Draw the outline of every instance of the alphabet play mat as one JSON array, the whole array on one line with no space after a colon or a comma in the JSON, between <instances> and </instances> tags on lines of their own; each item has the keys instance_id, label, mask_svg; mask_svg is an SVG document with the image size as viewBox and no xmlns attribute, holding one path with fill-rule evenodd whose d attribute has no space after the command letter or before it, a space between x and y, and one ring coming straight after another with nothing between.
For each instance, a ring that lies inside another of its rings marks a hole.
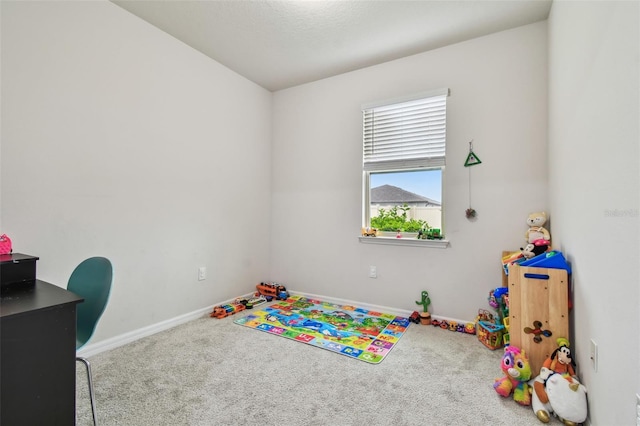
<instances>
[{"instance_id":1,"label":"alphabet play mat","mask_svg":"<svg viewBox=\"0 0 640 426\"><path fill-rule=\"evenodd\" d=\"M299 296L291 296L286 300L281 301L233 321L241 325L325 349L373 364L380 363L395 345L408 327L411 321L407 318L346 305L339 305Z\"/></svg>"}]
</instances>

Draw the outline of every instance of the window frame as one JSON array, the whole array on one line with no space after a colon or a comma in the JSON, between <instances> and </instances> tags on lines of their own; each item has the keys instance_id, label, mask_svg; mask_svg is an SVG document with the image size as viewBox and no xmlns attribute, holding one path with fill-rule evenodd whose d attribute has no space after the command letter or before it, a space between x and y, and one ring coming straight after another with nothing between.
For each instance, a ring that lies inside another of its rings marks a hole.
<instances>
[{"instance_id":1,"label":"window frame","mask_svg":"<svg viewBox=\"0 0 640 426\"><path fill-rule=\"evenodd\" d=\"M391 106L433 97L445 96L444 110L445 114L444 137L444 146L446 151L446 99L449 95L449 89L445 88L380 102L371 103L362 105L363 115L363 154L362 177L363 181L362 212L361 220L364 228L370 226L370 220L371 174L394 172L407 172L425 170L440 170L442 195L444 195L445 182L446 154L442 155L434 164L431 158L425 158L421 165L412 160L410 165L400 164L404 161L391 161L381 167L375 164L371 168L371 163L367 164L365 159L367 150L366 131L366 122L365 111L386 106ZM441 240L425 240L414 238L402 238L378 236L370 237L361 235L359 238L360 242L365 243L442 248L449 247L449 242L445 237ZM441 221L440 228L445 236L444 203L442 199L441 204Z\"/></svg>"},{"instance_id":2,"label":"window frame","mask_svg":"<svg viewBox=\"0 0 640 426\"><path fill-rule=\"evenodd\" d=\"M359 242L364 243L407 246L413 246L437 248L447 248L449 245L449 241L443 231L445 237L441 240L434 240L411 238L402 238L379 236L373 237L359 236ZM384 171L363 171L363 201L362 205L363 209L362 215L363 227L369 226L370 222L370 173L381 173L399 171L396 169ZM410 171L429 170L439 169L441 172L441 184L444 189L445 185L445 170L446 166L440 167L420 168L402 171ZM444 202L441 205L441 230L445 230L445 211Z\"/></svg>"}]
</instances>

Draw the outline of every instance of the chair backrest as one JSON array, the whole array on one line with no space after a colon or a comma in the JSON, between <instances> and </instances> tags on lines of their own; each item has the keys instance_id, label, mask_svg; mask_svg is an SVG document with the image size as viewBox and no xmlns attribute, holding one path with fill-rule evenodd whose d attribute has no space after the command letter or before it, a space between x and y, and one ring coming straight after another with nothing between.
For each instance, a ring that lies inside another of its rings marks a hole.
<instances>
[{"instance_id":1,"label":"chair backrest","mask_svg":"<svg viewBox=\"0 0 640 426\"><path fill-rule=\"evenodd\" d=\"M67 289L81 297L84 298L84 302L77 305L77 329L76 348L78 349L89 341L103 312L104 312L109 296L111 288L113 272L111 263L107 258L101 257L93 257L85 260L78 265L71 275L68 282Z\"/></svg>"}]
</instances>

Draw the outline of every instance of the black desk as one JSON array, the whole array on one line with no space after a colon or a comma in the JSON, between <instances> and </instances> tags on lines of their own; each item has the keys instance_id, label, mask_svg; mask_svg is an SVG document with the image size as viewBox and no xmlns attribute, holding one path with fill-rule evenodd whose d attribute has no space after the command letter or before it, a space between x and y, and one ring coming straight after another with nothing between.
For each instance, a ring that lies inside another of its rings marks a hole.
<instances>
[{"instance_id":1,"label":"black desk","mask_svg":"<svg viewBox=\"0 0 640 426\"><path fill-rule=\"evenodd\" d=\"M76 305L84 300L73 293L44 281L36 280L34 287L3 292L0 301L0 425L75 425L75 397L76 369L75 365L76 343Z\"/></svg>"}]
</instances>

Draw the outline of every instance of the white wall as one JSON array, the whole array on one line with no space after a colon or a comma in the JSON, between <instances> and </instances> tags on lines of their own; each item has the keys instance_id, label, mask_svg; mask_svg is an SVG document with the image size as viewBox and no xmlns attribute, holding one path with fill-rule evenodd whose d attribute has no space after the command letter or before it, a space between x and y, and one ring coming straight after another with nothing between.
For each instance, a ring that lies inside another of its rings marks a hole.
<instances>
[{"instance_id":1,"label":"white wall","mask_svg":"<svg viewBox=\"0 0 640 426\"><path fill-rule=\"evenodd\" d=\"M488 308L487 297L490 290L501 285L501 250L517 249L525 244L526 219L529 213L547 208L546 130L547 126L547 71L546 22L541 22L274 93L273 188L271 278L282 282L295 290L404 309L414 310L422 290L428 289L432 303L429 310L436 315L473 321L479 308ZM449 86L446 181L444 195L444 215L446 236L451 242L450 248L445 249L387 246L359 243L362 206L362 147L361 104ZM471 138L482 165L464 168ZM466 220L465 210L469 205L469 172L472 176L472 206L479 212L476 221ZM368 278L369 265L377 265L378 279Z\"/></svg>"},{"instance_id":2,"label":"white wall","mask_svg":"<svg viewBox=\"0 0 640 426\"><path fill-rule=\"evenodd\" d=\"M636 425L635 392L640 394L639 259L640 178L639 159L639 75L639 2L576 2L554 1L549 20L549 136L550 207L554 228L553 239L566 254L573 266L574 306L574 347L580 374L588 389L591 425ZM589 357L590 338L598 344L598 371L593 371Z\"/></svg>"},{"instance_id":3,"label":"white wall","mask_svg":"<svg viewBox=\"0 0 640 426\"><path fill-rule=\"evenodd\" d=\"M112 295L93 342L185 314L247 292L268 274L270 179L271 94L113 4L108 2L2 2L2 135L1 156L2 230L13 238L15 251L39 256L38 277L64 287L74 267L87 256L104 255L114 262L115 276ZM208 266L208 280L197 281L198 266Z\"/></svg>"}]
</instances>

